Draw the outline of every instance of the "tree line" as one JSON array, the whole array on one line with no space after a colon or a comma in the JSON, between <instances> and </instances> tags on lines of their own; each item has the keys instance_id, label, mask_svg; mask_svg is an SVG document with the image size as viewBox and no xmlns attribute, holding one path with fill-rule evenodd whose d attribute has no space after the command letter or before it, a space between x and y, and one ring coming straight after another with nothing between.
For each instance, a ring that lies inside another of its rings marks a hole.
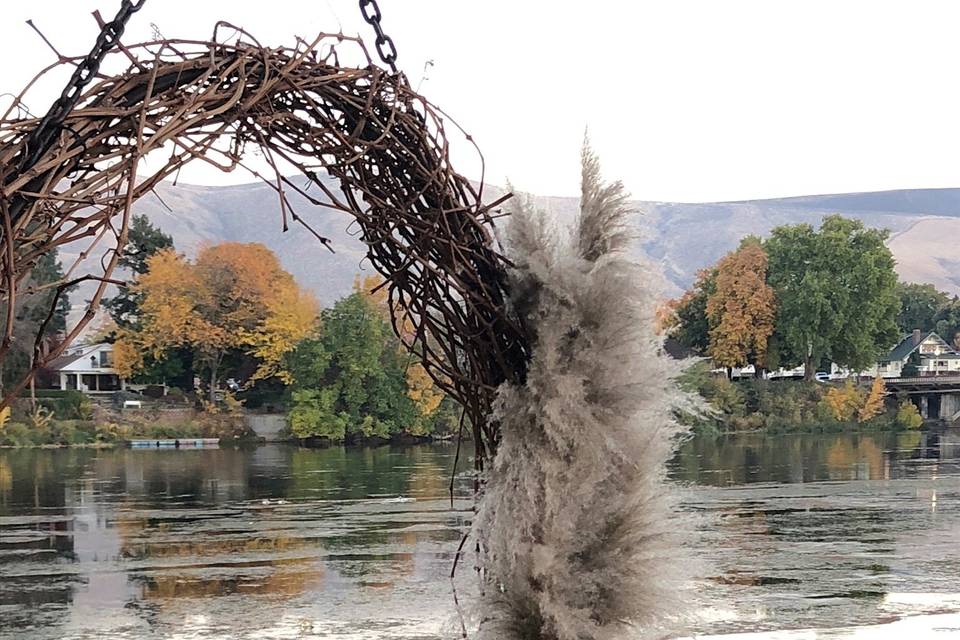
<instances>
[{"instance_id":1,"label":"tree line","mask_svg":"<svg viewBox=\"0 0 960 640\"><path fill-rule=\"evenodd\" d=\"M766 240L751 235L743 239L738 248L721 258L716 264L700 271L692 288L662 308L659 318L668 336L700 354L709 356L719 367L732 368L753 365L758 373L803 365L805 379L812 380L821 362L829 361L858 372L870 367L906 333L914 329L935 330L945 339L960 342L960 300L937 290L932 285L899 283L893 256L885 244L890 234L887 230L865 228L861 221L834 215L824 218L819 228L806 224L776 226Z\"/></svg>"},{"instance_id":2,"label":"tree line","mask_svg":"<svg viewBox=\"0 0 960 640\"><path fill-rule=\"evenodd\" d=\"M355 280L353 293L323 311L311 293L301 289L268 248L258 243L224 243L201 248L192 261L176 251L171 237L153 226L145 216L134 217L122 265L133 273L132 284L106 303L114 325L107 338L114 342L115 367L122 376L135 382L165 383L192 391L194 376L202 376L207 404L215 405L224 378L228 380L239 398L265 398L288 405L292 433L299 438L319 437L337 441L408 434L418 436L449 429L456 420L452 404L394 334L382 280L376 277Z\"/></svg>"}]
</instances>

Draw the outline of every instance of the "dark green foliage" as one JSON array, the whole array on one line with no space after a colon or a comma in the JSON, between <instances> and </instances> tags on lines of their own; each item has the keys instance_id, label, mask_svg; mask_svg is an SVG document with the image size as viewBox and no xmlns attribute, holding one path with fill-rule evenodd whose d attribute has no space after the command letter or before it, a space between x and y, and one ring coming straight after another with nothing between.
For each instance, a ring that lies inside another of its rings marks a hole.
<instances>
[{"instance_id":1,"label":"dark green foliage","mask_svg":"<svg viewBox=\"0 0 960 640\"><path fill-rule=\"evenodd\" d=\"M56 287L39 289L44 285L60 281L64 276L57 252L53 251L42 255L19 287L14 310L14 326L10 349L0 364L0 390L6 384L18 381L29 369L36 336L47 317L57 295ZM56 342L66 327L66 319L70 308L69 295L73 287L67 289L57 298L53 313L43 332L43 339ZM7 308L6 302L0 302L0 318L6 318Z\"/></svg>"},{"instance_id":2,"label":"dark green foliage","mask_svg":"<svg viewBox=\"0 0 960 640\"><path fill-rule=\"evenodd\" d=\"M779 305L777 327L782 357L785 350L800 357L805 366L807 379L811 380L821 359L826 357L840 365L856 370L865 369L875 362L878 356L896 342L899 332L895 321L899 306L893 256L885 245L888 231L864 228L861 222L837 216L828 216L818 231L808 224L788 225L775 228L766 244L769 260L768 280L776 292Z\"/></svg>"},{"instance_id":3,"label":"dark green foliage","mask_svg":"<svg viewBox=\"0 0 960 640\"><path fill-rule=\"evenodd\" d=\"M74 390L67 390L57 397L37 397L38 404L52 411L56 418L64 420L91 420L93 416L93 406L90 398L81 392Z\"/></svg>"},{"instance_id":4,"label":"dark green foliage","mask_svg":"<svg viewBox=\"0 0 960 640\"><path fill-rule=\"evenodd\" d=\"M702 270L698 275L698 279L693 288L681 298L675 311L676 315L677 325L671 335L680 344L700 354L705 354L709 346L709 322L706 312L707 302L709 298L715 291L716 268Z\"/></svg>"},{"instance_id":5,"label":"dark green foliage","mask_svg":"<svg viewBox=\"0 0 960 640\"><path fill-rule=\"evenodd\" d=\"M919 351L913 351L907 360L901 371L901 376L909 378L910 377L915 377L919 375L920 355Z\"/></svg>"},{"instance_id":6,"label":"dark green foliage","mask_svg":"<svg viewBox=\"0 0 960 640\"><path fill-rule=\"evenodd\" d=\"M955 296L942 306L933 317L934 329L942 338L956 348L960 348L960 297Z\"/></svg>"},{"instance_id":7,"label":"dark green foliage","mask_svg":"<svg viewBox=\"0 0 960 640\"><path fill-rule=\"evenodd\" d=\"M897 293L900 300L900 311L897 317L897 323L902 333L906 334L918 329L924 332L935 330L936 326L935 318L940 310L950 303L950 297L931 284L899 283L897 287ZM948 340L948 336L943 336Z\"/></svg>"},{"instance_id":8,"label":"dark green foliage","mask_svg":"<svg viewBox=\"0 0 960 640\"><path fill-rule=\"evenodd\" d=\"M356 293L340 300L322 313L322 329L320 337L304 340L289 358L289 366L295 380L291 394L293 404L290 414L291 431L299 438L319 437L337 441L370 438L387 438L406 432L417 421L417 409L408 395L405 374L407 362L388 323L367 298Z\"/></svg>"},{"instance_id":9,"label":"dark green foliage","mask_svg":"<svg viewBox=\"0 0 960 640\"><path fill-rule=\"evenodd\" d=\"M127 243L119 260L119 266L130 270L134 276L142 275L148 271L147 260L160 250L173 247L173 238L151 224L146 215L135 215L130 226ZM104 301L104 305L117 325L122 328L138 328L137 316L141 301L142 295L127 288L122 288L115 297Z\"/></svg>"}]
</instances>

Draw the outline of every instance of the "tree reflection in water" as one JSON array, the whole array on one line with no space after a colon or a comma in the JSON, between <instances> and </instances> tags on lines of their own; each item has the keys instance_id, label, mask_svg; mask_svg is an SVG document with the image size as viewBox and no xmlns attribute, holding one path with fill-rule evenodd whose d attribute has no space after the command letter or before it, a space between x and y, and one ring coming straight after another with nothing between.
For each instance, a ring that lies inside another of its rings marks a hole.
<instances>
[{"instance_id":1,"label":"tree reflection in water","mask_svg":"<svg viewBox=\"0 0 960 640\"><path fill-rule=\"evenodd\" d=\"M455 448L449 446L307 449L273 445L252 449L178 451L0 450L0 638L49 639L170 637L322 637L343 632L358 638L436 638L438 627L454 615L448 577L454 552L472 514L472 478L461 475L452 509L447 492ZM909 591L949 592L960 567L952 548L960 522L956 498L960 493L960 435L951 431L780 436L753 434L685 442L671 467L675 479L690 486L686 507L715 515L704 532L708 544L691 552L705 554L714 568L703 589L720 611L697 630L703 632L847 625L903 613L890 603ZM477 585L469 569L461 572L465 597Z\"/></svg>"}]
</instances>

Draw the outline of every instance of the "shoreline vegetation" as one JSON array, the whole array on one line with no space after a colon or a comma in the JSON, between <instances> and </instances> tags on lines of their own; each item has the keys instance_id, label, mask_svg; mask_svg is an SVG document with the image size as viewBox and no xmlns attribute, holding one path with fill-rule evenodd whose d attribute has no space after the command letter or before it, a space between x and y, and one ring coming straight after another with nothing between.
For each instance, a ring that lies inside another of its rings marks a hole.
<instances>
[{"instance_id":1,"label":"shoreline vegetation","mask_svg":"<svg viewBox=\"0 0 960 640\"><path fill-rule=\"evenodd\" d=\"M404 345L416 341L411 319L401 317L395 333L391 320L397 313L380 276L357 277L352 292L325 309L282 268L277 257L263 245L227 242L202 248L192 260L176 251L173 240L140 215L134 217L121 265L131 277L131 284L103 303L110 316L87 339L111 345L108 367L120 378L143 389L143 396L123 391L91 399L79 391L62 391L60 370L41 371L37 377L36 401L21 397L0 420L0 446L104 445L133 439L222 438L232 442L257 439L244 416L261 411L286 414L289 437L307 445L417 441L454 438L461 429L461 411ZM0 383L26 375L30 354L17 352L18 357L0 361ZM63 278L55 251L45 258L46 270L34 270L42 285ZM66 291L49 327L50 341L60 340L68 308ZM28 308L22 314L38 328L44 316ZM135 400L143 409L124 409L124 400ZM461 431L471 431L468 420Z\"/></svg>"},{"instance_id":2,"label":"shoreline vegetation","mask_svg":"<svg viewBox=\"0 0 960 640\"><path fill-rule=\"evenodd\" d=\"M157 389L159 398L121 392L95 402L81 392L38 389L36 403L21 397L0 420L0 446L107 446L135 439L220 438L229 443L257 440L245 417L260 411L287 414L287 436L304 446L351 445L452 439L473 432L468 422L461 427L460 410L402 345L412 339L408 320L391 327L391 304L378 277L357 278L352 292L321 311L264 246L227 243L206 248L192 261L174 251L173 241L142 216L135 216L122 266L133 275L133 284L104 303L111 316L94 340L113 344L113 367L128 381ZM934 329L960 344L960 301L925 285L898 284L883 231L864 229L861 223L830 215L818 230L807 224L778 227L767 240L750 237L711 268L704 269L691 290L658 311L659 330L689 352L706 358L681 377L681 387L704 398L704 411L679 416L697 432L715 434L765 430L773 433L920 428L923 420L908 399L893 397L876 381L824 385L813 380L813 373L831 363L858 371L868 366L906 326ZM753 365L760 372L804 364L806 381L732 380L709 370ZM18 353L0 366L0 384L21 374L28 356ZM61 267L53 255L37 273L38 283L56 279ZM51 326L54 332L63 325L67 306L61 305ZM122 410L124 399L143 401L143 410ZM871 283L867 289L852 287L846 272L859 274L854 281Z\"/></svg>"},{"instance_id":3,"label":"shoreline vegetation","mask_svg":"<svg viewBox=\"0 0 960 640\"><path fill-rule=\"evenodd\" d=\"M95 403L91 398L77 391L38 390L34 403L28 398L17 399L11 409L0 412L0 448L27 448L72 447L107 448L126 445L133 440L184 440L215 437L224 445L258 444L262 440L253 430L246 419L258 413L246 409L230 394L221 402L212 405L199 399L177 395L161 400L145 400L143 409L119 409L124 396L118 395L112 404ZM289 418L281 440L305 447L350 446L374 446L382 444L410 444L434 441L448 441L456 437L456 432L449 429L438 429L430 433L415 434L408 429L382 435L353 433L339 439L311 435L300 437L290 427Z\"/></svg>"},{"instance_id":4,"label":"shoreline vegetation","mask_svg":"<svg viewBox=\"0 0 960 640\"><path fill-rule=\"evenodd\" d=\"M663 305L658 313L659 331L674 343L679 357L696 356L704 358L679 377L683 388L704 398L703 411L683 413L680 420L697 431L707 433L764 431L778 433L921 428L924 422L917 407L906 395L889 394L878 364L905 335L932 330L960 349L960 298L937 290L931 285L900 282L887 244L889 230L866 228L861 221L830 214L819 225L795 224L776 226L765 239L749 236L712 266L702 269L690 290ZM835 371L857 372L842 381L822 382L820 374ZM802 369L802 381L765 374ZM734 370L753 367L754 378L734 380Z\"/></svg>"},{"instance_id":5,"label":"shoreline vegetation","mask_svg":"<svg viewBox=\"0 0 960 640\"><path fill-rule=\"evenodd\" d=\"M884 387L882 377L858 384L851 379L840 385L794 380L773 380L754 378L731 380L726 375L712 371L709 361L701 361L691 366L678 380L682 388L703 398L705 404L700 411L683 411L678 419L699 435L763 432L774 434L807 433L825 433L845 431L886 431L917 430L925 425L917 407L906 398L889 394Z\"/></svg>"}]
</instances>

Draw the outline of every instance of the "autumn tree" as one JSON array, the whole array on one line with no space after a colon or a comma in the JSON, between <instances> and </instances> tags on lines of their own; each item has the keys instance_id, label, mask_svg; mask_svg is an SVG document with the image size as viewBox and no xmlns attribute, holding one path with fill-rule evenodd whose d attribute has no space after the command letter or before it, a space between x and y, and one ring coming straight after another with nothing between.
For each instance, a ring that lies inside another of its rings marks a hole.
<instances>
[{"instance_id":1,"label":"autumn tree","mask_svg":"<svg viewBox=\"0 0 960 640\"><path fill-rule=\"evenodd\" d=\"M115 296L102 302L113 320L111 329L102 338L114 343L120 334L140 330L139 312L144 294L133 285L148 269L148 260L159 251L174 248L172 236L164 233L144 215L134 215L129 230L127 242L117 264L128 271L130 278L129 286L121 287ZM152 353L121 353L121 361L130 362L132 356L139 364L136 372L130 374L130 379L136 382L160 382L177 381L184 386L189 385L192 378L192 354L186 347L176 347L165 350L159 358ZM122 352L137 348L128 341L115 347Z\"/></svg>"},{"instance_id":2,"label":"autumn tree","mask_svg":"<svg viewBox=\"0 0 960 640\"><path fill-rule=\"evenodd\" d=\"M824 395L823 399L834 419L840 422L851 422L858 411L863 404L863 396L850 379L841 387L830 387Z\"/></svg>"},{"instance_id":3,"label":"autumn tree","mask_svg":"<svg viewBox=\"0 0 960 640\"><path fill-rule=\"evenodd\" d=\"M145 215L134 215L129 229L127 242L117 264L129 271L134 281L148 271L148 260L160 251L174 248L173 239L151 223ZM112 298L103 301L103 305L109 312L113 320L120 329L127 329L138 326L138 312L141 305L143 294L134 287L124 287Z\"/></svg>"},{"instance_id":4,"label":"autumn tree","mask_svg":"<svg viewBox=\"0 0 960 640\"><path fill-rule=\"evenodd\" d=\"M863 370L875 362L878 356L896 342L899 332L895 321L899 306L893 257L885 242L889 235L886 230L866 229L861 222L837 216L827 216L818 231L808 224L788 225L775 228L764 246L769 257L768 281L775 291L778 303L777 330L784 352L796 354L804 365L806 379L812 381L818 364L824 358L854 370Z\"/></svg>"},{"instance_id":5,"label":"autumn tree","mask_svg":"<svg viewBox=\"0 0 960 640\"><path fill-rule=\"evenodd\" d=\"M195 363L208 371L211 400L218 386L221 364L230 352L240 352L255 358L259 365L248 382L274 377L289 381L291 375L284 367L286 355L314 330L317 304L313 296L299 289L291 275L282 269L275 255L262 244L223 243L202 249L193 263L169 249L161 250L147 260L147 269L134 286L135 293L143 296L139 308L140 328L121 335L115 348L115 358L122 373L136 371L142 364L141 354L148 353L160 358L170 348L186 347L193 351Z\"/></svg>"},{"instance_id":6,"label":"autumn tree","mask_svg":"<svg viewBox=\"0 0 960 640\"><path fill-rule=\"evenodd\" d=\"M862 406L858 409L857 418L860 423L866 422L879 415L884 411L884 402L887 394L885 382L881 376L875 377L870 390L863 402Z\"/></svg>"},{"instance_id":7,"label":"autumn tree","mask_svg":"<svg viewBox=\"0 0 960 640\"><path fill-rule=\"evenodd\" d=\"M718 365L728 368L754 364L759 372L763 366L768 340L773 332L776 313L776 300L773 290L766 282L768 259L759 239L752 237L742 242L740 247L722 258L717 265L714 280L714 291L706 299L706 314L709 326L709 339L708 354Z\"/></svg>"}]
</instances>

